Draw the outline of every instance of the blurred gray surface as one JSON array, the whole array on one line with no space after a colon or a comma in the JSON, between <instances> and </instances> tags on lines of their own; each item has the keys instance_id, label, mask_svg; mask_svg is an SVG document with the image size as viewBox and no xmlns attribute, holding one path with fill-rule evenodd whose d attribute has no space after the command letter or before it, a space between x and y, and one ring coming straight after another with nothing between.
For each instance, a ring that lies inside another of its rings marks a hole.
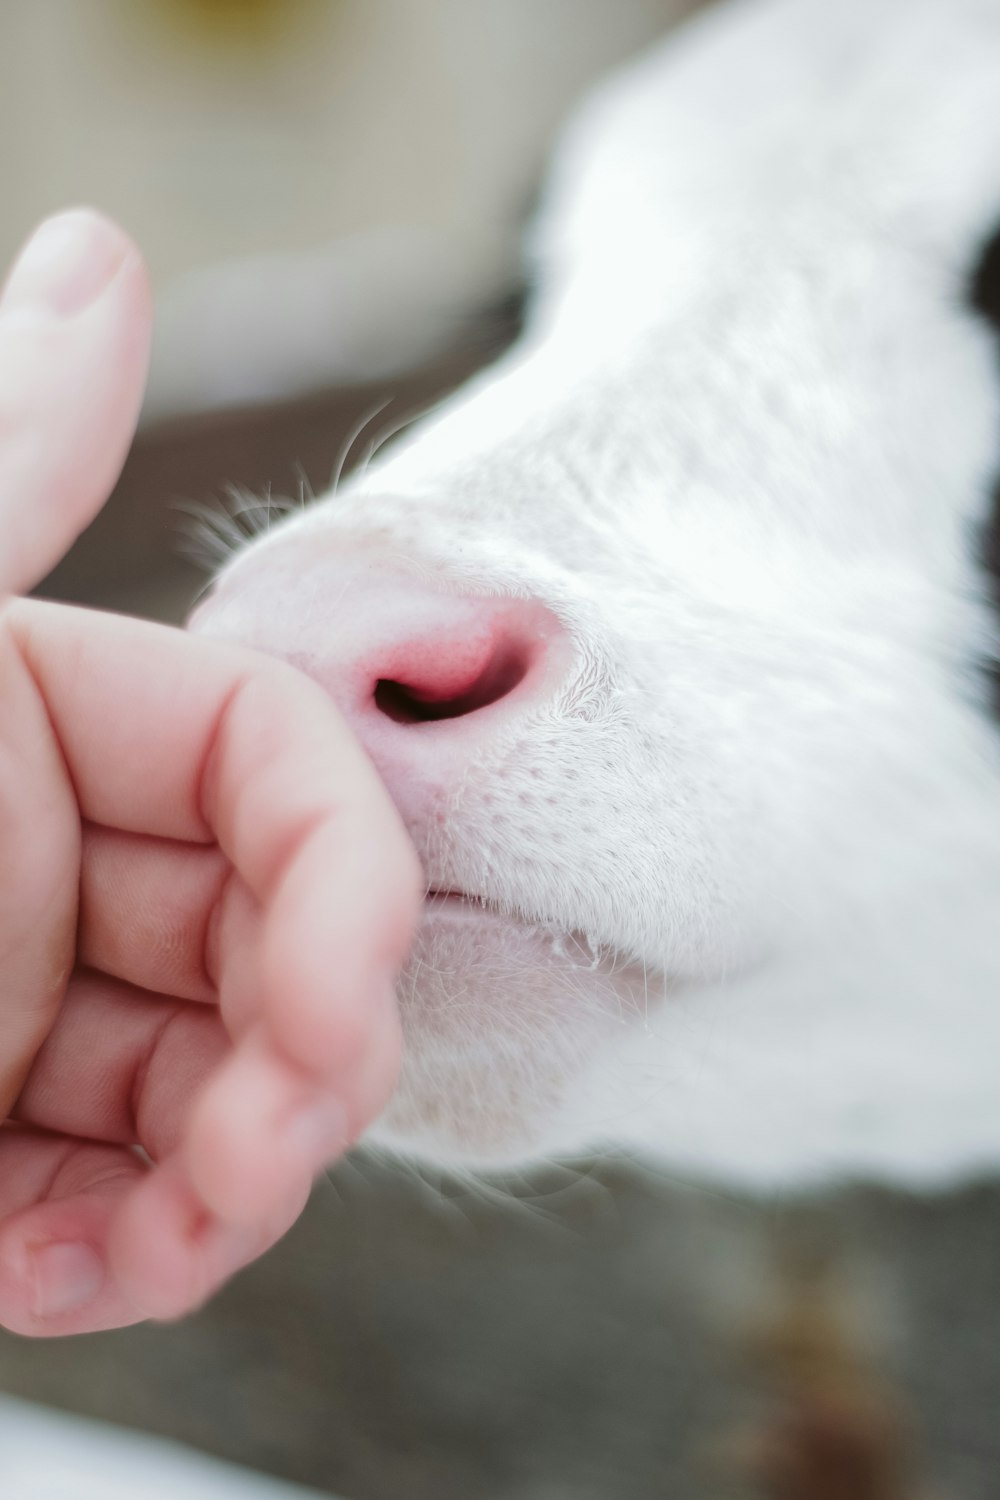
<instances>
[{"instance_id":1,"label":"blurred gray surface","mask_svg":"<svg viewBox=\"0 0 1000 1500\"><path fill-rule=\"evenodd\" d=\"M0 1387L44 1401L183 1439L207 1451L362 1500L492 1500L496 1497L714 1497L758 1494L725 1459L733 1433L767 1409L758 1373L745 1356L747 1335L773 1303L786 1246L802 1235L832 1247L858 1324L901 1405L910 1410L914 1466L933 1475L938 1495L986 1500L1000 1492L1000 1260L1000 1191L982 1186L929 1202L877 1191L853 1190L813 1204L757 1203L655 1183L622 1167L550 1176L508 1203L453 1188L447 1198L396 1172L365 1162L340 1168L285 1243L235 1281L205 1311L175 1327L148 1326L56 1344L0 1339Z\"/></svg>"}]
</instances>

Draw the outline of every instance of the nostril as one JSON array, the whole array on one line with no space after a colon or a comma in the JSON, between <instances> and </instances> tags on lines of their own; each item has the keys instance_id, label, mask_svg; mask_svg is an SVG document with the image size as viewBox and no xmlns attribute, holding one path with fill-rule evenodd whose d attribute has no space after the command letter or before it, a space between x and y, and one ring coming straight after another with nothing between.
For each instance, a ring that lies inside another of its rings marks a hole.
<instances>
[{"instance_id":1,"label":"nostril","mask_svg":"<svg viewBox=\"0 0 1000 1500\"><path fill-rule=\"evenodd\" d=\"M531 651L524 647L510 642L496 650L485 665L471 680L464 683L434 681L379 679L375 684L374 699L376 708L394 722L402 724L433 722L465 716L487 707L512 693L527 676L531 663Z\"/></svg>"},{"instance_id":2,"label":"nostril","mask_svg":"<svg viewBox=\"0 0 1000 1500\"><path fill-rule=\"evenodd\" d=\"M293 538L284 553L278 541L263 546L256 567L251 558L236 566L199 613L197 626L215 637L237 641L280 656L315 679L344 713L373 761L402 803L410 796L406 778L419 763L429 778L442 775L449 754L452 774L476 737L499 733L505 722L517 723L546 700L571 663L573 645L557 614L539 599L519 595L458 593L398 572L372 548L319 557ZM437 734L412 732L437 725Z\"/></svg>"}]
</instances>

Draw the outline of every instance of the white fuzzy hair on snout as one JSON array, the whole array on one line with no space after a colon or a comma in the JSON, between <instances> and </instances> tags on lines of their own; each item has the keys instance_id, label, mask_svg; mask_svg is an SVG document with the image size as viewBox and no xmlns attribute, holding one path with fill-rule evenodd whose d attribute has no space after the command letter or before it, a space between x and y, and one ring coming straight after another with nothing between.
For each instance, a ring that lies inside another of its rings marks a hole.
<instances>
[{"instance_id":1,"label":"white fuzzy hair on snout","mask_svg":"<svg viewBox=\"0 0 1000 1500\"><path fill-rule=\"evenodd\" d=\"M466 595L541 601L570 641L570 666L548 698L479 743L459 776L409 826L433 892L466 892L462 910L430 898L401 988L406 1044L403 1082L379 1133L403 1149L452 1161L485 1161L619 1143L684 1172L759 1185L864 1173L926 1183L968 1174L1000 1159L1000 746L983 666L998 640L976 548L1000 462L1000 350L966 294L979 254L1000 222L1000 7L992 0L741 0L716 6L597 91L564 135L530 246L538 284L525 333L511 351L327 499L272 527L226 569L201 627L271 649L294 648L295 610L309 611L310 651L322 651L320 572L284 579L286 548L311 537L316 553L405 559L412 576Z\"/></svg>"}]
</instances>

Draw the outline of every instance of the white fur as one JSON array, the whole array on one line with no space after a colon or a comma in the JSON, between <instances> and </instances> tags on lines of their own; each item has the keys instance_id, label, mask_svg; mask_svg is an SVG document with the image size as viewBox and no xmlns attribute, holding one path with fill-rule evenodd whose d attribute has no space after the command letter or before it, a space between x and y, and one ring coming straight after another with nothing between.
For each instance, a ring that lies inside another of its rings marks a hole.
<instances>
[{"instance_id":1,"label":"white fur","mask_svg":"<svg viewBox=\"0 0 1000 1500\"><path fill-rule=\"evenodd\" d=\"M480 752L447 798L443 831L431 817L410 827L434 887L474 891L498 914L450 920L430 911L403 989L410 1050L403 1088L383 1132L452 1159L623 1142L676 1169L760 1185L869 1172L923 1182L971 1172L1000 1159L1000 740L987 712L980 660L997 643L973 549L1000 454L1000 376L993 339L962 302L978 246L1000 218L1000 6L991 0L747 0L713 10L597 93L567 132L533 245L540 285L526 338L351 487L253 547L227 574L204 628L288 651L289 592L278 587L282 549L294 538L367 549L468 592L539 597L571 630L576 664L553 700Z\"/></svg>"}]
</instances>

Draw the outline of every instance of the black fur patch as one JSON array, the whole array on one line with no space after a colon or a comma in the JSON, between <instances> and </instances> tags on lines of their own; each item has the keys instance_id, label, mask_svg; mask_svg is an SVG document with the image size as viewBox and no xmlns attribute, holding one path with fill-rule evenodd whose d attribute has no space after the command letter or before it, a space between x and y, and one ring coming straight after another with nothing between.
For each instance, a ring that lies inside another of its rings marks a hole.
<instances>
[{"instance_id":1,"label":"black fur patch","mask_svg":"<svg viewBox=\"0 0 1000 1500\"><path fill-rule=\"evenodd\" d=\"M983 248L972 276L969 289L970 302L974 310L989 322L1000 338L1000 226ZM1000 612L1000 477L994 489L992 509L982 534L982 558L989 576L994 603ZM992 674L994 685L994 706L1000 715L1000 669L994 667Z\"/></svg>"}]
</instances>

